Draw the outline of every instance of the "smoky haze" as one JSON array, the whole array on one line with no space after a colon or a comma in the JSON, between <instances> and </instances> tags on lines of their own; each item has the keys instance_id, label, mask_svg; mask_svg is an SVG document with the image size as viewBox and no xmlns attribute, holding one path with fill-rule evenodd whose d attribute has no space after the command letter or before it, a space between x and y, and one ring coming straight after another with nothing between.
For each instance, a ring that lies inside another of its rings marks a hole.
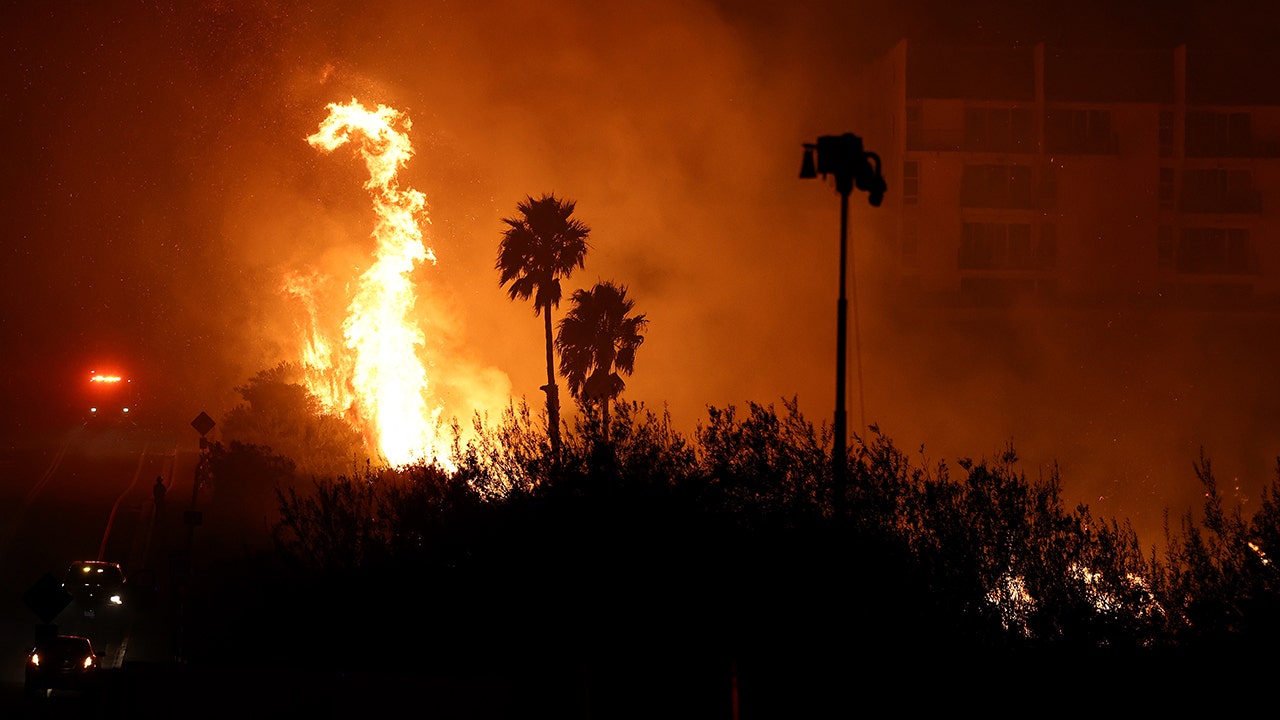
<instances>
[{"instance_id":1,"label":"smoky haze","mask_svg":"<svg viewBox=\"0 0 1280 720\"><path fill-rule=\"evenodd\" d=\"M184 4L144 2L4 9L5 240L3 329L10 400L19 408L64 402L78 374L106 361L121 366L145 388L158 412L179 427L202 409L217 417L239 400L234 388L260 370L297 357L301 308L280 290L291 272L329 278L326 314L341 314L347 290L374 249L364 167L345 149L323 154L306 144L333 101L387 104L410 116L415 153L399 180L427 197L426 241L439 260L415 270L432 387L449 412L468 417L473 402L497 408L511 395L539 405L544 374L542 325L529 304L509 302L493 268L502 223L524 196L554 193L577 202L577 216L593 229L585 267L565 282L566 295L605 279L622 284L651 322L624 397L669 410L678 428L691 432L710 405L776 404L794 396L811 420L829 420L833 405L838 198L830 186L797 179L802 144L824 134L859 132L858 67L903 37L984 42L1076 41L1157 44L1206 37L1233 42L1263 24L1210 4L1170 3L1161 9L1096 3L788 3L415 2L304 3L249 1ZM994 454L1011 441L1035 474L1060 461L1067 500L1091 504L1097 514L1133 518L1144 541L1155 542L1164 509L1185 512L1199 496L1191 466L1201 445L1250 503L1271 478L1277 447L1275 344L1204 316L1149 319L1118 309L1108 324L1014 317L906 323L885 308L874 275L889 242L864 229L875 211L854 196L850 230L859 277L860 355L850 357L850 428L866 420L931 463ZM890 139L865 136L871 151Z\"/></svg>"}]
</instances>

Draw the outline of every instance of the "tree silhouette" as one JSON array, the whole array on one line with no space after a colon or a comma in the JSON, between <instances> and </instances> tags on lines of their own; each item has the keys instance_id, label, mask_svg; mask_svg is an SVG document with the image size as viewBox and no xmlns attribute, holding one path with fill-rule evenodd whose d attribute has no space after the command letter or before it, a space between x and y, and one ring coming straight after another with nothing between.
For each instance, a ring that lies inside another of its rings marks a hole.
<instances>
[{"instance_id":1,"label":"tree silhouette","mask_svg":"<svg viewBox=\"0 0 1280 720\"><path fill-rule=\"evenodd\" d=\"M557 198L553 195L544 195L536 200L529 196L517 205L519 217L502 219L508 228L504 230L495 267L500 271L500 287L509 285L508 294L512 300L533 298L535 316L542 315L545 323L547 382L542 388L547 394L549 430L553 456L558 457L560 452L559 400L554 367L551 309L557 307L562 296L560 279L568 277L576 267L582 268L590 228L572 216L575 202Z\"/></svg>"},{"instance_id":2,"label":"tree silhouette","mask_svg":"<svg viewBox=\"0 0 1280 720\"><path fill-rule=\"evenodd\" d=\"M626 287L603 281L590 289L576 291L571 298L573 306L560 322L556 342L561 355L560 369L567 379L572 395L588 406L599 404L602 414L602 428L605 441L609 441L609 405L626 387L620 375L633 373L636 351L645 339L641 333L649 323L644 314L633 315L634 302L626 296Z\"/></svg>"},{"instance_id":3,"label":"tree silhouette","mask_svg":"<svg viewBox=\"0 0 1280 720\"><path fill-rule=\"evenodd\" d=\"M223 435L226 440L261 446L293 461L301 474L335 475L349 470L358 459L369 456L362 435L341 417L325 413L318 400L302 384L302 367L295 363L282 362L272 368L261 371L236 389L244 401L227 412L222 422Z\"/></svg>"}]
</instances>

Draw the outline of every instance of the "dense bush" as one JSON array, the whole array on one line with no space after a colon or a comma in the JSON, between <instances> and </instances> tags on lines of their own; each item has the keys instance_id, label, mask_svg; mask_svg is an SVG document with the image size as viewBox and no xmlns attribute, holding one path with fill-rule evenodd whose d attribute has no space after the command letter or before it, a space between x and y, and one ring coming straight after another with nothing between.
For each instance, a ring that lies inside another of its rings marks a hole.
<instances>
[{"instance_id":1,"label":"dense bush","mask_svg":"<svg viewBox=\"0 0 1280 720\"><path fill-rule=\"evenodd\" d=\"M297 364L283 362L272 368L262 371L236 389L243 401L231 409L222 421L222 435L226 440L267 448L292 462L301 473L328 475L353 471L357 459L366 455L364 439L343 418L324 412L319 401L302 384L303 369Z\"/></svg>"},{"instance_id":2,"label":"dense bush","mask_svg":"<svg viewBox=\"0 0 1280 720\"><path fill-rule=\"evenodd\" d=\"M585 413L564 432L560 460L552 462L543 419L514 403L495 424L474 420L475 439L455 439L456 468L422 465L279 483L275 543L295 586L309 588L312 603L342 602L319 612L330 617L375 614L391 594L411 606L417 622L398 628L399 636L430 638L433 654L601 652L603 648L703 647L762 653L853 646L881 651L1143 651L1259 643L1275 638L1280 585L1271 556L1280 556L1280 498L1275 484L1252 519L1224 506L1207 459L1196 467L1207 497L1201 518L1188 515L1167 536L1165 553L1144 553L1128 522L1094 517L1087 506L1065 507L1058 473L1031 480L1019 471L1012 446L989 458L928 465L904 453L876 428L851 442L847 496L833 495L830 430L807 421L793 403L710 409L691 439L673 430L669 418L638 404L619 403L607 443L597 421ZM222 465L213 474L237 473L233 449L218 448Z\"/></svg>"}]
</instances>

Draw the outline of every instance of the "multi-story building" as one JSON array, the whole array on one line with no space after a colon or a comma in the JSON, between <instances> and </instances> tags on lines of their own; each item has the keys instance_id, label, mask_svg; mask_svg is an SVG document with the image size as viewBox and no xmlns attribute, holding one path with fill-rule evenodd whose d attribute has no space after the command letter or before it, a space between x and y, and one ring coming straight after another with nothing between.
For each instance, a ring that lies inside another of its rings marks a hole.
<instances>
[{"instance_id":1,"label":"multi-story building","mask_svg":"<svg viewBox=\"0 0 1280 720\"><path fill-rule=\"evenodd\" d=\"M1159 305L1258 308L1280 306L1280 93L1273 83L1250 82L1243 68L1183 46L1162 50L1099 50L1036 45L1002 48L920 46L903 40L872 68L861 126L869 149L880 154L890 191L873 219L896 249L887 275L906 298L959 306L1026 301L1077 304L1122 301Z\"/></svg>"}]
</instances>

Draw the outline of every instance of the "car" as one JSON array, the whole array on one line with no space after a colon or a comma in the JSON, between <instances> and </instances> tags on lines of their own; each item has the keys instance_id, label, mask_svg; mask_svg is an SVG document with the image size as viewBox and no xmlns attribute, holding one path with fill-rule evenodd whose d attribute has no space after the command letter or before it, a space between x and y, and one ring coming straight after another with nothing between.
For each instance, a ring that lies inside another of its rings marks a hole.
<instances>
[{"instance_id":1,"label":"car","mask_svg":"<svg viewBox=\"0 0 1280 720\"><path fill-rule=\"evenodd\" d=\"M125 601L126 578L119 563L94 560L80 560L70 564L65 577L63 587L82 610L87 617L92 617L99 611L104 609L109 610L123 606Z\"/></svg>"},{"instance_id":2,"label":"car","mask_svg":"<svg viewBox=\"0 0 1280 720\"><path fill-rule=\"evenodd\" d=\"M85 637L73 635L51 635L37 640L29 652L26 660L24 691L28 698L48 697L53 691L69 691L84 694L91 692L96 688L99 675L99 659L90 640Z\"/></svg>"}]
</instances>

